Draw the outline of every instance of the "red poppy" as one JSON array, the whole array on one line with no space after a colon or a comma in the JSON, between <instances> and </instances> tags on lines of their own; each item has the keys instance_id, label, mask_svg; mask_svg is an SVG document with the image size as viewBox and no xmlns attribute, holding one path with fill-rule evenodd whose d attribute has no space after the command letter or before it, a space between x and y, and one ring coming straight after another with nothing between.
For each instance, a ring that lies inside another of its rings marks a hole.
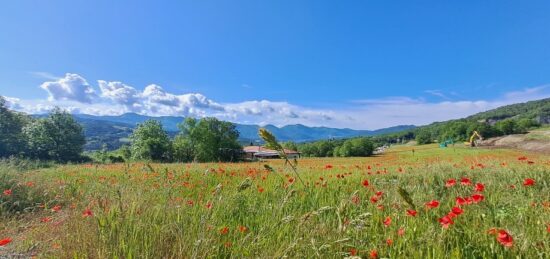
<instances>
[{"instance_id":1,"label":"red poppy","mask_svg":"<svg viewBox=\"0 0 550 259\"><path fill-rule=\"evenodd\" d=\"M417 211L413 210L409 210L411 209L407 210L407 214L410 216L415 217L417 215Z\"/></svg>"},{"instance_id":2,"label":"red poppy","mask_svg":"<svg viewBox=\"0 0 550 259\"><path fill-rule=\"evenodd\" d=\"M8 190L4 190L3 193L4 195L9 196L12 194L12 190L10 189L6 189Z\"/></svg>"},{"instance_id":3,"label":"red poppy","mask_svg":"<svg viewBox=\"0 0 550 259\"><path fill-rule=\"evenodd\" d=\"M472 183L470 179L468 178L462 178L461 181L461 185L471 185Z\"/></svg>"},{"instance_id":4,"label":"red poppy","mask_svg":"<svg viewBox=\"0 0 550 259\"><path fill-rule=\"evenodd\" d=\"M288 181L289 183L293 183L294 182L294 178L289 178Z\"/></svg>"},{"instance_id":5,"label":"red poppy","mask_svg":"<svg viewBox=\"0 0 550 259\"><path fill-rule=\"evenodd\" d=\"M0 242L0 246L4 246L12 242L12 239L10 238L3 238L5 239L1 239Z\"/></svg>"},{"instance_id":6,"label":"red poppy","mask_svg":"<svg viewBox=\"0 0 550 259\"><path fill-rule=\"evenodd\" d=\"M480 183L476 183L475 187L475 191L479 192L483 192L485 187L484 184Z\"/></svg>"},{"instance_id":7,"label":"red poppy","mask_svg":"<svg viewBox=\"0 0 550 259\"><path fill-rule=\"evenodd\" d=\"M439 206L439 201L435 200L433 200L431 201L426 203L426 206L429 208L435 208Z\"/></svg>"},{"instance_id":8,"label":"red poppy","mask_svg":"<svg viewBox=\"0 0 550 259\"><path fill-rule=\"evenodd\" d=\"M470 198L472 198L474 203L476 203L480 202L484 200L484 196L481 194L475 194Z\"/></svg>"},{"instance_id":9,"label":"red poppy","mask_svg":"<svg viewBox=\"0 0 550 259\"><path fill-rule=\"evenodd\" d=\"M61 205L56 205L51 209L53 213L54 212L57 212L61 210L62 209Z\"/></svg>"},{"instance_id":10,"label":"red poppy","mask_svg":"<svg viewBox=\"0 0 550 259\"><path fill-rule=\"evenodd\" d=\"M377 191L376 194L376 196L381 197L383 194L383 192L381 191Z\"/></svg>"},{"instance_id":11,"label":"red poppy","mask_svg":"<svg viewBox=\"0 0 550 259\"><path fill-rule=\"evenodd\" d=\"M41 219L41 222L46 223L52 221L52 218L50 217L45 217Z\"/></svg>"},{"instance_id":12,"label":"red poppy","mask_svg":"<svg viewBox=\"0 0 550 259\"><path fill-rule=\"evenodd\" d=\"M264 188L262 187L258 187L258 191L259 193L263 193L264 192Z\"/></svg>"},{"instance_id":13,"label":"red poppy","mask_svg":"<svg viewBox=\"0 0 550 259\"><path fill-rule=\"evenodd\" d=\"M517 160L522 161L529 159L528 158L524 156L522 156L517 158L519 159Z\"/></svg>"},{"instance_id":14,"label":"red poppy","mask_svg":"<svg viewBox=\"0 0 550 259\"><path fill-rule=\"evenodd\" d=\"M449 179L448 181L447 179L445 186L447 187L451 187L455 185L456 184L456 180L454 179Z\"/></svg>"},{"instance_id":15,"label":"red poppy","mask_svg":"<svg viewBox=\"0 0 550 259\"><path fill-rule=\"evenodd\" d=\"M366 179L362 181L362 185L365 187L368 187L369 185L369 181Z\"/></svg>"},{"instance_id":16,"label":"red poppy","mask_svg":"<svg viewBox=\"0 0 550 259\"><path fill-rule=\"evenodd\" d=\"M504 230L499 230L496 237L498 242L502 245L506 247L511 247L513 244L513 239L511 235L507 232Z\"/></svg>"},{"instance_id":17,"label":"red poppy","mask_svg":"<svg viewBox=\"0 0 550 259\"><path fill-rule=\"evenodd\" d=\"M386 241L387 245L390 246L393 244L393 240L388 238Z\"/></svg>"},{"instance_id":18,"label":"red poppy","mask_svg":"<svg viewBox=\"0 0 550 259\"><path fill-rule=\"evenodd\" d=\"M241 233L245 233L248 229L247 227L243 226L239 226L239 230Z\"/></svg>"},{"instance_id":19,"label":"red poppy","mask_svg":"<svg viewBox=\"0 0 550 259\"><path fill-rule=\"evenodd\" d=\"M89 217L93 216L93 212L88 208L86 208L82 214L83 217Z\"/></svg>"},{"instance_id":20,"label":"red poppy","mask_svg":"<svg viewBox=\"0 0 550 259\"><path fill-rule=\"evenodd\" d=\"M228 227L224 227L220 230L220 234L223 235L227 234L229 232L229 228Z\"/></svg>"},{"instance_id":21,"label":"red poppy","mask_svg":"<svg viewBox=\"0 0 550 259\"><path fill-rule=\"evenodd\" d=\"M330 164L326 164L328 165L325 165L325 169L331 169L334 167Z\"/></svg>"},{"instance_id":22,"label":"red poppy","mask_svg":"<svg viewBox=\"0 0 550 259\"><path fill-rule=\"evenodd\" d=\"M406 231L402 228L399 228L397 232L398 236L403 236L405 232Z\"/></svg>"},{"instance_id":23,"label":"red poppy","mask_svg":"<svg viewBox=\"0 0 550 259\"><path fill-rule=\"evenodd\" d=\"M388 217L387 216L383 222L383 224L387 227L391 224L392 220L389 216Z\"/></svg>"},{"instance_id":24,"label":"red poppy","mask_svg":"<svg viewBox=\"0 0 550 259\"><path fill-rule=\"evenodd\" d=\"M465 199L461 197L457 197L456 200L456 204L459 206L465 205L467 203Z\"/></svg>"},{"instance_id":25,"label":"red poppy","mask_svg":"<svg viewBox=\"0 0 550 259\"><path fill-rule=\"evenodd\" d=\"M374 203L378 202L379 199L378 196L374 195L370 198L370 200L373 204Z\"/></svg>"},{"instance_id":26,"label":"red poppy","mask_svg":"<svg viewBox=\"0 0 550 259\"><path fill-rule=\"evenodd\" d=\"M550 224L548 224L547 227L547 232L550 233Z\"/></svg>"},{"instance_id":27,"label":"red poppy","mask_svg":"<svg viewBox=\"0 0 550 259\"><path fill-rule=\"evenodd\" d=\"M451 217L447 216L447 215L443 217L438 220L440 224L441 224L444 229L445 227L445 229L449 227L449 225L454 224L453 219L452 221Z\"/></svg>"},{"instance_id":28,"label":"red poppy","mask_svg":"<svg viewBox=\"0 0 550 259\"><path fill-rule=\"evenodd\" d=\"M524 181L523 185L526 186L533 186L535 183L534 179L528 178L527 177Z\"/></svg>"},{"instance_id":29,"label":"red poppy","mask_svg":"<svg viewBox=\"0 0 550 259\"><path fill-rule=\"evenodd\" d=\"M460 215L464 212L462 208L458 207L454 207L451 209L451 213L452 212L457 215Z\"/></svg>"},{"instance_id":30,"label":"red poppy","mask_svg":"<svg viewBox=\"0 0 550 259\"><path fill-rule=\"evenodd\" d=\"M357 254L357 249L353 248L352 247L349 251L350 255L352 256L356 256Z\"/></svg>"},{"instance_id":31,"label":"red poppy","mask_svg":"<svg viewBox=\"0 0 550 259\"><path fill-rule=\"evenodd\" d=\"M448 216L455 217L462 214L463 212L463 210L459 207L453 207L451 210L451 211Z\"/></svg>"},{"instance_id":32,"label":"red poppy","mask_svg":"<svg viewBox=\"0 0 550 259\"><path fill-rule=\"evenodd\" d=\"M379 257L378 256L377 250L373 249L375 250L371 250L369 254L369 256L371 259L375 259Z\"/></svg>"}]
</instances>

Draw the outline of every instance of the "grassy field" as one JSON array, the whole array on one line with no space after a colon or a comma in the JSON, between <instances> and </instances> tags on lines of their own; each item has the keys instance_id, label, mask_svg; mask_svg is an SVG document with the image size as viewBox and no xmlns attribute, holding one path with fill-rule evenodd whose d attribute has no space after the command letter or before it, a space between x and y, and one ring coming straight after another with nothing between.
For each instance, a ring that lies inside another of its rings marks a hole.
<instances>
[{"instance_id":1,"label":"grassy field","mask_svg":"<svg viewBox=\"0 0 550 259\"><path fill-rule=\"evenodd\" d=\"M0 239L7 243L0 247L0 255L16 254L61 258L192 258L244 257L341 258L350 256L390 258L550 258L550 157L511 150L490 150L460 147L441 149L432 144L427 146L390 148L383 156L364 158L298 159L298 171L303 182L280 161L228 164L159 164L69 165L16 173L8 167L2 169ZM273 171L263 168L267 162Z\"/></svg>"}]
</instances>

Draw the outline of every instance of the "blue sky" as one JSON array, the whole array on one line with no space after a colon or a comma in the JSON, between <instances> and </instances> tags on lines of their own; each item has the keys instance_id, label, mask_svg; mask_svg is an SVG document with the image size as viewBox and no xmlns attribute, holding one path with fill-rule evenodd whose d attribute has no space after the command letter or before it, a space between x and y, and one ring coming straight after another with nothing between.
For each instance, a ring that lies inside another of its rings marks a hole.
<instances>
[{"instance_id":1,"label":"blue sky","mask_svg":"<svg viewBox=\"0 0 550 259\"><path fill-rule=\"evenodd\" d=\"M29 112L43 112L57 105L75 112L98 114L113 114L132 112L154 115L214 116L234 122L281 125L299 123L309 125L371 129L401 124L420 124L460 117L505 104L550 97L550 1L458 1L451 3L440 1L270 1L126 1L18 1L5 2L0 9L0 95L8 97L13 108Z\"/></svg>"}]
</instances>

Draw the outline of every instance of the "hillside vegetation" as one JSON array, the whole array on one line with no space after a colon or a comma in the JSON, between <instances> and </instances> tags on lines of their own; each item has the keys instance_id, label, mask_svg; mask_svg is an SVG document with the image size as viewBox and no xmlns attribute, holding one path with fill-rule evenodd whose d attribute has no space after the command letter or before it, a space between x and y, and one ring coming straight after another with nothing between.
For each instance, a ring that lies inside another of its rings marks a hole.
<instances>
[{"instance_id":1,"label":"hillside vegetation","mask_svg":"<svg viewBox=\"0 0 550 259\"><path fill-rule=\"evenodd\" d=\"M525 133L529 130L550 123L550 98L504 106L488 111L475 114L465 118L440 122L435 122L431 124L401 131L378 135L370 138L375 146L382 146L388 144L398 144L405 143L412 140L416 140L417 144L428 144L434 142L441 142L449 140L455 142L467 141L474 131L477 131L485 138L521 133ZM319 157L338 156L335 148L341 146L345 140L323 140L313 142L296 144L296 148L305 156Z\"/></svg>"},{"instance_id":2,"label":"hillside vegetation","mask_svg":"<svg viewBox=\"0 0 550 259\"><path fill-rule=\"evenodd\" d=\"M181 124L185 119L184 117L168 116L153 117L130 113L117 116L97 116L81 114L75 114L74 117L83 126L87 142L84 148L88 151L101 150L104 146L109 150L113 150L118 148L127 143L128 139L134 128L148 120L154 120L158 121L162 124L163 128L171 138L175 137L179 131L178 124ZM327 139L341 139L362 136L373 136L406 130L415 127L412 125L403 125L375 130L362 130L344 129L324 127L310 127L299 124L279 127L272 125L267 125L263 126L275 135L278 139L282 141L303 142ZM260 126L234 123L236 129L239 133L239 142L244 145L248 145L251 143L261 143L261 139L257 135Z\"/></svg>"}]
</instances>

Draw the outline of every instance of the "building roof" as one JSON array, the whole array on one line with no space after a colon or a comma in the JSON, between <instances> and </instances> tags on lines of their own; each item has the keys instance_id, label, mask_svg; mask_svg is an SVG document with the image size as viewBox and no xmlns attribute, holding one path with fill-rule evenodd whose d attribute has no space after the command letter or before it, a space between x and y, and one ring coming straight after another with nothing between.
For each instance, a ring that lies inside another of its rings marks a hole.
<instances>
[{"instance_id":1,"label":"building roof","mask_svg":"<svg viewBox=\"0 0 550 259\"><path fill-rule=\"evenodd\" d=\"M243 151L246 153L253 153L272 154L278 154L278 152L276 150L268 149L264 147L260 146L247 146L243 148ZM293 150L285 149L284 150L286 154L299 154L301 153Z\"/></svg>"}]
</instances>

